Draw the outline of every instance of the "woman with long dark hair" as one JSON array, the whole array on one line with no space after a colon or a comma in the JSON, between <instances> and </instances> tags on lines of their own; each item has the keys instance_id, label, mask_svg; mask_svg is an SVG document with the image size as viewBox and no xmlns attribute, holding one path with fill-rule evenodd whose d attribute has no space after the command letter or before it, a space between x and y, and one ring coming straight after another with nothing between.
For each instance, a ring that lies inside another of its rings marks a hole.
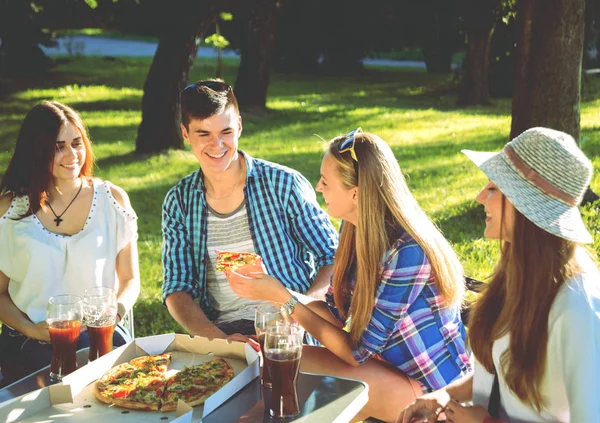
<instances>
[{"instance_id":1,"label":"woman with long dark hair","mask_svg":"<svg viewBox=\"0 0 600 423\"><path fill-rule=\"evenodd\" d=\"M448 421L457 423L484 422L600 422L600 289L600 274L594 260L580 245L594 241L583 222L578 207L592 177L592 165L568 134L545 128L531 128L508 143L500 153L465 152L489 178L489 182L476 199L485 206L486 220L485 237L502 241L501 256L494 274L472 310L469 332L469 340L476 362L474 374L419 399L404 412L403 422L421 421L414 416L423 411L430 412L430 421L434 421L437 414L444 409ZM460 404L472 400L473 407Z\"/></svg>"},{"instance_id":2,"label":"woman with long dark hair","mask_svg":"<svg viewBox=\"0 0 600 423\"><path fill-rule=\"evenodd\" d=\"M345 136L335 138L330 142L321 166L321 177L315 189L323 194L329 215L344 220L334 266L333 278L325 301L313 301L306 305L296 303L295 293L288 292L278 280L266 275L254 275L255 280L229 273L230 283L234 291L242 296L285 304L284 312L289 314L326 348L305 347L300 368L304 371L344 376L367 381L369 385L369 401L357 418L372 416L385 421L394 421L401 410L423 392L439 389L470 371L469 353L465 347L465 333L460 317L460 309L464 288L462 268L451 246L419 206L409 189L391 149L379 136L362 132L358 129Z\"/></svg>"},{"instance_id":3,"label":"woman with long dark hair","mask_svg":"<svg viewBox=\"0 0 600 423\"><path fill-rule=\"evenodd\" d=\"M39 103L30 110L22 123L13 155L0 184L0 311L2 331L0 337L0 367L7 384L50 363L51 353L50 339L46 319L46 308L49 297L60 294L82 295L86 289L98 286L107 286L117 289L118 313L117 318L121 319L134 304L140 289L137 250L137 219L126 193L119 187L92 177L94 159L87 130L79 114L66 105L54 101ZM115 330L114 345L120 345L129 338L120 326ZM86 346L88 339L86 335L81 335L79 348Z\"/></svg>"}]
</instances>

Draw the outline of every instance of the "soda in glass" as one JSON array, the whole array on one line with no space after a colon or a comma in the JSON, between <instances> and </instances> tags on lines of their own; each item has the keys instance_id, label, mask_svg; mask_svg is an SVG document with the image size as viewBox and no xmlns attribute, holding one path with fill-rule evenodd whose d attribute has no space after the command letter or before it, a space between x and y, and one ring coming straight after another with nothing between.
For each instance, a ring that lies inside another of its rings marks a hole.
<instances>
[{"instance_id":1,"label":"soda in glass","mask_svg":"<svg viewBox=\"0 0 600 423\"><path fill-rule=\"evenodd\" d=\"M83 315L82 298L74 295L58 295L50 298L48 302L47 311L47 319L52 347L52 357L50 369L50 377L52 381L60 382L62 378L77 369L77 364L76 353L82 322Z\"/></svg>"},{"instance_id":2,"label":"soda in glass","mask_svg":"<svg viewBox=\"0 0 600 423\"><path fill-rule=\"evenodd\" d=\"M265 333L264 352L269 372L271 377L272 387L270 415L275 418L292 418L300 413L297 393L297 380L302 350L303 331L298 325L270 326Z\"/></svg>"},{"instance_id":3,"label":"soda in glass","mask_svg":"<svg viewBox=\"0 0 600 423\"><path fill-rule=\"evenodd\" d=\"M267 388L271 388L271 379L266 362L267 358L265 357L264 350L265 333L268 327L277 325L278 324L283 324L284 320L280 312L280 309L268 304L264 304L257 307L255 315L255 330L260 345L261 357L261 384Z\"/></svg>"},{"instance_id":4,"label":"soda in glass","mask_svg":"<svg viewBox=\"0 0 600 423\"><path fill-rule=\"evenodd\" d=\"M117 307L116 291L108 287L95 287L85 291L84 300L84 322L87 326L90 341L89 354L89 361L93 361L98 358L112 351L113 345L112 341L114 329L116 323Z\"/></svg>"}]
</instances>

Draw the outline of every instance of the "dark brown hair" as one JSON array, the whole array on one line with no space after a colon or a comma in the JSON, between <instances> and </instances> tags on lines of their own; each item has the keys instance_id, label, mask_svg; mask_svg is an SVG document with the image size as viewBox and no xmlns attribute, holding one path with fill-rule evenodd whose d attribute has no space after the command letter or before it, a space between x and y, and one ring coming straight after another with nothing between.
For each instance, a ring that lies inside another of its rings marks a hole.
<instances>
[{"instance_id":1,"label":"dark brown hair","mask_svg":"<svg viewBox=\"0 0 600 423\"><path fill-rule=\"evenodd\" d=\"M197 82L186 87L181 93L181 121L187 130L192 119L204 120L214 115L219 114L231 106L239 115L239 109L236 97L231 86L220 79L205 79Z\"/></svg>"},{"instance_id":2,"label":"dark brown hair","mask_svg":"<svg viewBox=\"0 0 600 423\"><path fill-rule=\"evenodd\" d=\"M500 260L491 279L474 305L470 319L469 340L474 355L488 372L495 373L492 352L493 342L510 332L510 347L501 358L502 371L508 387L522 401L539 411L544 404L540 389L546 365L548 334L548 319L551 307L563 283L581 270L575 258L577 244L548 233L535 225L515 209L515 219L511 242L503 242Z\"/></svg>"},{"instance_id":3,"label":"dark brown hair","mask_svg":"<svg viewBox=\"0 0 600 423\"><path fill-rule=\"evenodd\" d=\"M90 140L85 126L79 114L71 108L61 103L54 101L45 101L35 106L28 112L21 125L13 155L0 184L0 194L11 193L16 196L28 195L30 203L30 207L25 216L36 213L40 208L44 208L46 199L48 195L48 189L52 181L52 167L55 154L57 137L62 126L68 122L75 126L81 135L86 152L86 159L82 166L80 176L91 176L94 164L94 159Z\"/></svg>"}]
</instances>

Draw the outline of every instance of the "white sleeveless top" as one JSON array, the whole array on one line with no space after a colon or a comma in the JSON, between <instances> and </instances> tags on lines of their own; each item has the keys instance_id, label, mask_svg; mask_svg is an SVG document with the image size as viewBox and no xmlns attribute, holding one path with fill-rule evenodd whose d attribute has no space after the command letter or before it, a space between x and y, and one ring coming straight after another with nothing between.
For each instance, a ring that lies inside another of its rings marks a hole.
<instances>
[{"instance_id":1,"label":"white sleeveless top","mask_svg":"<svg viewBox=\"0 0 600 423\"><path fill-rule=\"evenodd\" d=\"M93 178L94 196L86 224L80 232L70 236L59 235L48 231L34 214L17 221L28 209L29 203L27 196L15 197L6 213L0 217L0 269L9 279L8 292L14 304L30 318L34 324L46 319L47 300L53 295L66 294L83 295L86 288L97 286L106 286L118 288L118 280L116 274L116 256L131 241L137 239L137 216L133 210L123 208L115 199L110 190L110 183Z\"/></svg>"}]
</instances>

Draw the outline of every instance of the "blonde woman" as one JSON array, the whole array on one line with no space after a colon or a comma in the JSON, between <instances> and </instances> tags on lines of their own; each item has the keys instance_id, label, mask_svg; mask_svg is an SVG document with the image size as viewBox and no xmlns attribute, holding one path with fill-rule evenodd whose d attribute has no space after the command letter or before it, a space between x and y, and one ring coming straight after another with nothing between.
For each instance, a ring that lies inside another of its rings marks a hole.
<instances>
[{"instance_id":1,"label":"blonde woman","mask_svg":"<svg viewBox=\"0 0 600 423\"><path fill-rule=\"evenodd\" d=\"M592 177L593 168L572 137L562 132L544 128L532 128L519 135L498 153L465 152L490 179L476 199L485 206L486 218L485 237L502 241L501 255L495 273L471 313L469 339L476 361L474 374L419 399L405 411L402 422L422 421L415 416L428 412L431 422L443 408L448 422L460 423L527 422L600 422L600 293L598 268L588 254L578 244L594 241L582 220L578 207ZM473 406L461 405L472 400Z\"/></svg>"},{"instance_id":2,"label":"blonde woman","mask_svg":"<svg viewBox=\"0 0 600 423\"><path fill-rule=\"evenodd\" d=\"M360 128L331 141L321 167L321 177L315 189L323 194L329 215L343 220L340 242L336 255L333 278L325 301L315 301L303 306L277 279L264 274L242 275L230 273L228 277L233 290L241 296L281 303L284 309L326 348L305 347L300 370L356 378L369 383L369 402L356 418L373 417L386 421L394 421L402 409L422 393L441 388L470 371L469 354L465 346L465 334L459 311L464 288L462 269L450 245L421 209L410 192L390 147L376 135L361 132ZM349 333L342 329L349 324Z\"/></svg>"}]
</instances>

